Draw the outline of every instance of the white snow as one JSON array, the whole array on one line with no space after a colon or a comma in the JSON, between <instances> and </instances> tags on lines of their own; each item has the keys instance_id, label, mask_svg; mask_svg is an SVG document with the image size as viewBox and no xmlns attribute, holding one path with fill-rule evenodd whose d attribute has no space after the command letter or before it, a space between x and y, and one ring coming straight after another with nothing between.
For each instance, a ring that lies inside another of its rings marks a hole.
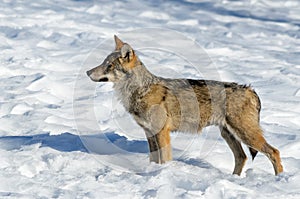
<instances>
[{"instance_id":1,"label":"white snow","mask_svg":"<svg viewBox=\"0 0 300 199\"><path fill-rule=\"evenodd\" d=\"M2 0L0 4L0 89L0 198L271 198L300 198L300 19L300 3L296 0L257 0L237 1L229 0L125 1L42 0L36 1ZM231 175L234 164L233 156L229 148L221 137L218 128L208 127L199 136L176 132L172 134L174 160L164 165L148 163L148 147L144 133L126 112L113 93L112 84L94 83L86 76L85 71L99 64L114 47L113 37L114 33L133 46L148 69L155 74L166 77L202 78L251 84L260 96L262 103L261 124L268 142L280 150L285 173L274 177L272 165L266 157L260 153L252 163L247 147L243 146L249 157L241 176Z\"/></svg>"}]
</instances>

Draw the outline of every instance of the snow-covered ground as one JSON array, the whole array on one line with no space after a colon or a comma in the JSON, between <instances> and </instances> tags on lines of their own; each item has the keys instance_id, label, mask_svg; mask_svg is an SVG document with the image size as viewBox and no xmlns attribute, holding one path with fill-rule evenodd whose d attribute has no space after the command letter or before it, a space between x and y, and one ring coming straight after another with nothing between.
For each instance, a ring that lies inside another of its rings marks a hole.
<instances>
[{"instance_id":1,"label":"snow-covered ground","mask_svg":"<svg viewBox=\"0 0 300 199\"><path fill-rule=\"evenodd\" d=\"M96 1L82 0L52 1L42 0L38 1L4 0L0 3L0 136L0 198L255 198L300 198L300 12L300 2L296 0L248 0L244 1L226 0L213 0L139 1L135 0L121 1ZM86 78L85 71L99 64L114 47L113 37L114 33L132 45L137 51L144 64L155 74L167 77L181 77L214 79L252 85L260 96L262 101L261 122L267 141L280 150L285 173L274 177L272 165L264 155L259 154L253 163L249 158L240 178L231 174L234 164L233 155L215 127L206 128L201 135L172 134L174 161L163 165L148 163L148 146L143 132L128 115L114 96L111 84L95 83Z\"/></svg>"}]
</instances>

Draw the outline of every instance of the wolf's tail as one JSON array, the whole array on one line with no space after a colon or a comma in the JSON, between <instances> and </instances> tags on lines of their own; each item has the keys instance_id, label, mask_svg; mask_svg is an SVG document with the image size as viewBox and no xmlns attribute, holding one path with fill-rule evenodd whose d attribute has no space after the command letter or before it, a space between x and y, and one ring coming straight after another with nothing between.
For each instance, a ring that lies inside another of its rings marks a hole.
<instances>
[{"instance_id":1,"label":"wolf's tail","mask_svg":"<svg viewBox=\"0 0 300 199\"><path fill-rule=\"evenodd\" d=\"M249 146L249 150L251 154L252 158L253 161L256 156L258 152L258 151L250 147Z\"/></svg>"}]
</instances>

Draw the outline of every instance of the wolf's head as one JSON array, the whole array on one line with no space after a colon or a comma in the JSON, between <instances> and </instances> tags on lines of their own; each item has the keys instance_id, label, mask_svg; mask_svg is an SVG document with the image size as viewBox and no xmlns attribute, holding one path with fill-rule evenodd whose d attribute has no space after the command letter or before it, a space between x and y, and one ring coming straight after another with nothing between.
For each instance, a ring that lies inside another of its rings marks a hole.
<instances>
[{"instance_id":1,"label":"wolf's head","mask_svg":"<svg viewBox=\"0 0 300 199\"><path fill-rule=\"evenodd\" d=\"M115 35L114 37L116 46L114 51L106 57L102 64L88 71L87 70L87 74L91 79L92 80L98 82L117 82L126 77L126 76L130 76L134 67L139 63L139 61L134 51L129 44L123 42Z\"/></svg>"}]
</instances>

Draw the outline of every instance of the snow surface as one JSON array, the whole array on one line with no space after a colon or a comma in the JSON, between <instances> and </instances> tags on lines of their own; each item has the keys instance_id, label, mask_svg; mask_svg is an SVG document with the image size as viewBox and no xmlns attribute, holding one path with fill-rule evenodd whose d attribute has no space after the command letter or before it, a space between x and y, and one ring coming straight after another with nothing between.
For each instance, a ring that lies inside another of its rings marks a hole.
<instances>
[{"instance_id":1,"label":"snow surface","mask_svg":"<svg viewBox=\"0 0 300 199\"><path fill-rule=\"evenodd\" d=\"M0 198L286 198L300 198L300 25L300 2L296 0L248 0L244 1L224 0L213 0L139 1L135 0L121 1L91 1L85 0L45 1L2 0L0 4L0 87ZM285 173L275 177L271 163L260 153L254 161L248 160L241 177L231 175L234 166L233 155L215 127L207 127L201 135L189 135L178 132L172 134L174 161L161 166L148 162L148 147L144 134L122 107L113 94L112 85L92 82L85 76L85 71L99 64L114 47L113 38L115 33L134 47L149 70L158 75L169 77L205 78L251 84L260 96L262 101L261 124L265 132L266 140L280 150Z\"/></svg>"}]
</instances>

